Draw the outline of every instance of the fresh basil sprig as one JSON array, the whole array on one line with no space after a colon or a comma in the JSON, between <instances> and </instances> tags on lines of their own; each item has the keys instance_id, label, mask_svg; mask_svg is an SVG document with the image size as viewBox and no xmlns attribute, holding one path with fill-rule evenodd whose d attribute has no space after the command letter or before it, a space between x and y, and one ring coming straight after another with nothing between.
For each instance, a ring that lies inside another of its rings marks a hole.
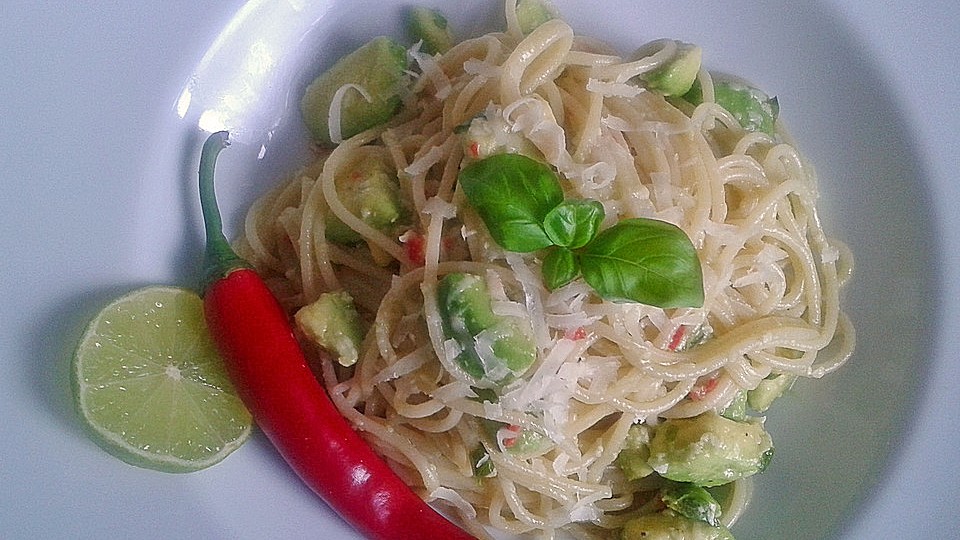
<instances>
[{"instance_id":1,"label":"fresh basil sprig","mask_svg":"<svg viewBox=\"0 0 960 540\"><path fill-rule=\"evenodd\" d=\"M544 257L542 265L542 271L544 283L548 289L553 290L563 286L575 280L580 274L580 265L574 252L569 249L557 246L550 249Z\"/></svg>"},{"instance_id":2,"label":"fresh basil sprig","mask_svg":"<svg viewBox=\"0 0 960 540\"><path fill-rule=\"evenodd\" d=\"M605 215L603 206L600 202L593 200L575 200L562 202L547 213L543 225L546 233L554 245L565 247L569 249L576 249L584 246L596 236Z\"/></svg>"},{"instance_id":3,"label":"fresh basil sprig","mask_svg":"<svg viewBox=\"0 0 960 540\"><path fill-rule=\"evenodd\" d=\"M480 215L494 240L505 249L523 253L536 251L553 245L543 226L544 219L550 211L563 202L563 191L552 170L547 165L518 154L497 154L474 162L462 170L459 175L459 182L467 198Z\"/></svg>"},{"instance_id":4,"label":"fresh basil sprig","mask_svg":"<svg viewBox=\"0 0 960 540\"><path fill-rule=\"evenodd\" d=\"M602 298L616 302L637 302L665 308L702 306L704 298L701 266L694 246L683 231L671 223L645 218L625 219L599 233L604 216L603 205L597 201L583 200L565 201L559 179L548 165L519 154L496 154L467 165L459 174L459 182L467 199L482 219L494 240L506 250L525 253L550 248L544 256L542 269L545 286L553 290L581 276Z\"/></svg>"},{"instance_id":5,"label":"fresh basil sprig","mask_svg":"<svg viewBox=\"0 0 960 540\"><path fill-rule=\"evenodd\" d=\"M640 218L624 219L601 233L579 253L581 271L585 281L606 299L614 301L633 301L665 308L702 306L704 298L701 267L694 247L684 232L674 225L663 221Z\"/></svg>"}]
</instances>

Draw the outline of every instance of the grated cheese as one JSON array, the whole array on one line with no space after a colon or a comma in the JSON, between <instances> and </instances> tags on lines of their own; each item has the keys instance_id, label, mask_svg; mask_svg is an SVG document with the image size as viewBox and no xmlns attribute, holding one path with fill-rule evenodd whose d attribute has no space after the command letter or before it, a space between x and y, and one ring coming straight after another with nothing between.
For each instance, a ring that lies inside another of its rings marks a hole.
<instances>
[{"instance_id":1,"label":"grated cheese","mask_svg":"<svg viewBox=\"0 0 960 540\"><path fill-rule=\"evenodd\" d=\"M586 87L588 91L594 92L602 95L606 97L612 97L633 98L647 90L639 86L621 82L608 82L592 78L588 80Z\"/></svg>"},{"instance_id":2,"label":"grated cheese","mask_svg":"<svg viewBox=\"0 0 960 540\"><path fill-rule=\"evenodd\" d=\"M369 103L374 100L368 91L360 85L349 83L339 87L332 97L330 107L328 111L328 128L331 141L335 144L339 144L343 141L342 134L342 103L348 91L352 90L356 91Z\"/></svg>"},{"instance_id":3,"label":"grated cheese","mask_svg":"<svg viewBox=\"0 0 960 540\"><path fill-rule=\"evenodd\" d=\"M404 169L404 172L411 177L416 177L424 174L432 167L441 161L445 156L446 152L444 146L432 146L429 150L418 157Z\"/></svg>"},{"instance_id":4,"label":"grated cheese","mask_svg":"<svg viewBox=\"0 0 960 540\"><path fill-rule=\"evenodd\" d=\"M435 95L436 98L442 100L448 96L452 90L452 86L450 80L446 75L434 56L430 55L419 50L420 41L407 52L410 56L419 66L424 78L432 82L436 90Z\"/></svg>"}]
</instances>

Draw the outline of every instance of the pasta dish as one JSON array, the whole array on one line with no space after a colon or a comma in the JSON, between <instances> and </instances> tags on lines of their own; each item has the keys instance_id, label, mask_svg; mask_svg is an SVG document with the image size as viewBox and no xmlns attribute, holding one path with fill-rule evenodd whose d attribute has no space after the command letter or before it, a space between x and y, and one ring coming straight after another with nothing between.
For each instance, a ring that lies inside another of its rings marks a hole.
<instances>
[{"instance_id":1,"label":"pasta dish","mask_svg":"<svg viewBox=\"0 0 960 540\"><path fill-rule=\"evenodd\" d=\"M422 41L407 48L399 102L385 122L348 131L348 101L373 104L377 88L359 83L339 84L322 114L325 125L316 158L257 201L250 210L239 246L300 325L302 342L317 357L316 369L338 408L403 478L427 499L450 509L481 537L480 525L511 534L608 538L642 516L658 515L727 531L749 502L751 475L764 467L773 452L761 413L798 378L820 378L841 366L854 348L854 331L840 307L840 290L852 271L848 248L826 235L817 214L817 176L777 118L778 103L750 85L700 65L700 48L676 40L657 40L628 56L575 31L554 13L529 29L521 2L506 0L506 29L452 43L444 51L427 51ZM523 237L504 216L519 207L502 175L515 170L525 178L553 178L527 191L551 201ZM718 466L717 449L702 450L712 435L697 432L701 446L678 447L697 427L687 421L709 422L717 439L729 421L753 429L737 442L740 453ZM694 291L680 297L650 282L662 258L680 260L690 246L683 279ZM350 308L359 335L312 325L310 308L338 303ZM717 503L698 507L699 521L680 508L676 489L699 487ZM638 238L662 233L683 239L664 256ZM691 75L680 91L670 87L686 69ZM637 270L637 278L612 265L614 260ZM759 448L750 464L732 463ZM639 260L621 260L634 249ZM640 286L648 296L630 296ZM706 473L720 468L720 480Z\"/></svg>"}]
</instances>

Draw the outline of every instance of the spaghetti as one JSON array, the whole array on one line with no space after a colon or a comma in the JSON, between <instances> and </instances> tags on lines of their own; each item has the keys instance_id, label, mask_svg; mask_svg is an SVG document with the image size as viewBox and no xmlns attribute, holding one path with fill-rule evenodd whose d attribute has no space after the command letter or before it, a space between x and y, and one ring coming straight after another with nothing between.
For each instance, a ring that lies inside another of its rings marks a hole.
<instances>
[{"instance_id":1,"label":"spaghetti","mask_svg":"<svg viewBox=\"0 0 960 540\"><path fill-rule=\"evenodd\" d=\"M239 251L257 267L291 313L328 291L348 290L369 327L356 367L345 370L323 361L322 376L338 408L410 484L421 488L426 498L450 503L465 519L511 533L535 532L547 538L562 530L584 537L606 537L649 500L657 479L629 483L614 464L631 426L720 410L773 374L818 378L838 368L854 349L854 330L840 308L840 289L853 268L849 250L825 235L818 217L816 175L779 124L775 134L745 131L730 112L714 102L712 74L700 69L703 103L696 106L665 98L630 81L655 68L673 53L668 48L629 62L602 44L576 35L564 21L554 18L524 36L519 27L514 2L506 0L507 30L470 39L435 57L411 50L420 74L400 113L390 122L347 139L256 202L248 214ZM464 163L488 150L534 153L558 172L567 195L602 202L609 222L632 217L656 218L677 225L691 238L703 267L704 307L665 309L640 304L603 302L581 279L549 292L540 277L538 253L510 253L495 245L459 190L456 176ZM486 279L496 313L529 319L538 359L534 366L493 400L483 400L446 349L436 300L438 278L454 272L470 272ZM372 227L346 209L333 181L339 171L374 154L392 164L413 217L408 232L392 236ZM540 433L548 442L527 455L509 452L510 430L486 437L482 422ZM332 214L364 239L360 246L346 247L325 239L325 216ZM739 480L724 503L723 524L735 522L749 498L749 480ZM477 481L475 450L481 448L495 475ZM478 117L487 123L486 149L470 138Z\"/></svg>"}]
</instances>

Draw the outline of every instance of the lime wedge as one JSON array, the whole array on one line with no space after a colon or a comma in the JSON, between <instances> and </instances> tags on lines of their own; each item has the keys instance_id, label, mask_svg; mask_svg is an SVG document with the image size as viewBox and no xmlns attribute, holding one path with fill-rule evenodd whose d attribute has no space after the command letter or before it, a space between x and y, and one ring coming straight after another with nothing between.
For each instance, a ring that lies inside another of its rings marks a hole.
<instances>
[{"instance_id":1,"label":"lime wedge","mask_svg":"<svg viewBox=\"0 0 960 540\"><path fill-rule=\"evenodd\" d=\"M173 287L153 286L131 292L108 305L91 321L77 348L72 367L73 385L78 409L99 444L121 459L134 465L169 472L188 472L202 469L219 462L241 445L251 434L252 420L230 381L205 324L201 298L193 291Z\"/></svg>"}]
</instances>

